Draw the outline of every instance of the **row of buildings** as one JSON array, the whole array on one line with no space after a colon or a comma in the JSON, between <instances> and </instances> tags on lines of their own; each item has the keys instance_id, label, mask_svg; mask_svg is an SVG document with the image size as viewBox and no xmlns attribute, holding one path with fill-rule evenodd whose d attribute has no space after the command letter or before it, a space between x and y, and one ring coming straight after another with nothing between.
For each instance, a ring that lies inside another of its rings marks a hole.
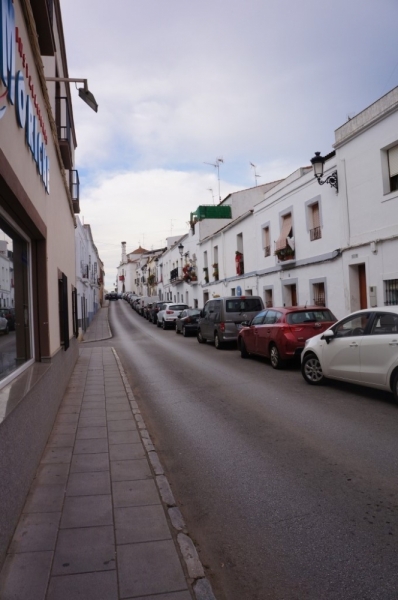
<instances>
[{"instance_id":1,"label":"row of buildings","mask_svg":"<svg viewBox=\"0 0 398 600\"><path fill-rule=\"evenodd\" d=\"M261 295L266 306L314 305L327 306L340 318L354 310L379 305L398 304L398 87L335 130L334 150L324 157L316 152L312 165L301 167L284 179L230 194L217 206L200 206L190 216L190 228L185 235L168 239L166 248L148 252L141 248L127 255L123 242L122 260L117 269L118 291L132 291L140 295L156 296L167 301L184 302L193 307L201 307L211 298L230 295Z\"/></svg>"},{"instance_id":2,"label":"row of buildings","mask_svg":"<svg viewBox=\"0 0 398 600\"><path fill-rule=\"evenodd\" d=\"M71 91L62 21L60 0L0 0L0 308L12 308L15 312L15 330L0 339L0 565L3 560L56 416L58 409L78 356L78 339L101 302L104 272L89 226L81 224L77 216L79 212L79 178L75 163L76 135L73 116ZM78 95L96 110L96 104L84 81Z\"/></svg>"}]
</instances>

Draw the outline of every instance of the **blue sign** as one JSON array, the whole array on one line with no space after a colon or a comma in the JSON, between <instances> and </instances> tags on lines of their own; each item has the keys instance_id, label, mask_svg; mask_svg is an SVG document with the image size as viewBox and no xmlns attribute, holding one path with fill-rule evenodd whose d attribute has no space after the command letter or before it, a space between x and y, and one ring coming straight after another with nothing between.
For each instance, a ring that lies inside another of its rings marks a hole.
<instances>
[{"instance_id":1,"label":"blue sign","mask_svg":"<svg viewBox=\"0 0 398 600\"><path fill-rule=\"evenodd\" d=\"M19 127L25 130L25 137L26 143L32 154L33 159L36 163L38 172L47 193L50 194L50 174L49 159L46 152L47 137L44 127L44 121L40 109L29 69L23 49L23 44L15 25L15 12L12 0L0 0L0 78L7 91L0 96L0 101L5 102L6 97L9 104L15 106L16 117ZM25 77L22 71L16 71L16 61L15 57L17 48L21 57L23 66L25 70ZM0 106L0 120L6 115L7 104ZM30 95L25 87L29 87ZM43 135L39 126L44 130Z\"/></svg>"},{"instance_id":2,"label":"blue sign","mask_svg":"<svg viewBox=\"0 0 398 600\"><path fill-rule=\"evenodd\" d=\"M242 295L242 288L239 286L237 286L236 291L236 296L241 297Z\"/></svg>"}]
</instances>

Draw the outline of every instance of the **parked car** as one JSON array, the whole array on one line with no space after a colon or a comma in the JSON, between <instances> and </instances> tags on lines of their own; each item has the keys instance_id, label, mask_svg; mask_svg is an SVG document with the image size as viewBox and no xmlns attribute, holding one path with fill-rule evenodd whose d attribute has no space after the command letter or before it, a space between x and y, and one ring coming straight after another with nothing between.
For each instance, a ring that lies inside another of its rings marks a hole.
<instances>
[{"instance_id":1,"label":"parked car","mask_svg":"<svg viewBox=\"0 0 398 600\"><path fill-rule=\"evenodd\" d=\"M177 318L183 310L189 308L187 304L169 303L165 303L162 309L158 312L157 325L158 327L162 327L164 330L168 328L175 328L175 322Z\"/></svg>"},{"instance_id":2,"label":"parked car","mask_svg":"<svg viewBox=\"0 0 398 600\"><path fill-rule=\"evenodd\" d=\"M197 339L199 343L206 343L206 341L214 341L215 347L220 350L227 342L236 342L242 322L251 320L257 313L264 309L264 305L261 296L244 296L238 297L235 296L209 300L205 305L201 312L198 324Z\"/></svg>"},{"instance_id":3,"label":"parked car","mask_svg":"<svg viewBox=\"0 0 398 600\"><path fill-rule=\"evenodd\" d=\"M118 296L117 292L113 291L108 294L108 299L111 300L118 300Z\"/></svg>"},{"instance_id":4,"label":"parked car","mask_svg":"<svg viewBox=\"0 0 398 600\"><path fill-rule=\"evenodd\" d=\"M176 320L176 334L182 333L183 336L186 337L192 334L196 334L198 329L198 322L200 315L201 310L197 309L187 309L182 311L180 315Z\"/></svg>"},{"instance_id":5,"label":"parked car","mask_svg":"<svg viewBox=\"0 0 398 600\"><path fill-rule=\"evenodd\" d=\"M262 311L241 329L238 338L238 345L242 358L246 358L253 354L270 358L271 366L276 369L280 368L286 360L292 359L300 355L304 348L306 340L328 329L337 319L328 308L314 306L312 307L276 307Z\"/></svg>"},{"instance_id":6,"label":"parked car","mask_svg":"<svg viewBox=\"0 0 398 600\"><path fill-rule=\"evenodd\" d=\"M14 331L15 329L15 309L13 308L5 308L0 310L0 316L6 318L8 322L9 331Z\"/></svg>"},{"instance_id":7,"label":"parked car","mask_svg":"<svg viewBox=\"0 0 398 600\"><path fill-rule=\"evenodd\" d=\"M0 333L7 334L9 333L9 326L7 318L0 316Z\"/></svg>"},{"instance_id":8,"label":"parked car","mask_svg":"<svg viewBox=\"0 0 398 600\"><path fill-rule=\"evenodd\" d=\"M398 306L382 306L355 312L341 320L324 332L308 340L302 355L301 371L304 378L310 385L321 385L327 378L350 382L392 392L396 401L398 401Z\"/></svg>"},{"instance_id":9,"label":"parked car","mask_svg":"<svg viewBox=\"0 0 398 600\"><path fill-rule=\"evenodd\" d=\"M154 324L158 323L157 322L157 317L158 313L162 308L165 303L164 301L160 301L153 304L151 309L149 313L148 320Z\"/></svg>"}]
</instances>

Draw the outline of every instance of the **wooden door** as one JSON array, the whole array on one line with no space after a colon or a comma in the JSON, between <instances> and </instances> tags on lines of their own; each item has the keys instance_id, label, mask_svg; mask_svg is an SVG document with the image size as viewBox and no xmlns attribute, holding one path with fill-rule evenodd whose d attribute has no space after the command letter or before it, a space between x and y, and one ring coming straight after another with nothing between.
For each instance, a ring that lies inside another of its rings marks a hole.
<instances>
[{"instance_id":1,"label":"wooden door","mask_svg":"<svg viewBox=\"0 0 398 600\"><path fill-rule=\"evenodd\" d=\"M358 267L359 288L360 302L360 309L364 309L368 308L367 297L366 272L365 264L359 264Z\"/></svg>"},{"instance_id":2,"label":"wooden door","mask_svg":"<svg viewBox=\"0 0 398 600\"><path fill-rule=\"evenodd\" d=\"M296 285L294 284L290 286L291 288L291 298L292 306L297 306L297 294Z\"/></svg>"}]
</instances>

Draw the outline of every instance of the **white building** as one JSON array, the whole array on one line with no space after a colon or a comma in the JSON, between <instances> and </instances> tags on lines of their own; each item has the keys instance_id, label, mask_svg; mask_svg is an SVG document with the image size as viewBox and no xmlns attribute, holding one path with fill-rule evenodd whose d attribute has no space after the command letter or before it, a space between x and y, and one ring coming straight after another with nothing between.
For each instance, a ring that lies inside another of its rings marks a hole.
<instances>
[{"instance_id":1,"label":"white building","mask_svg":"<svg viewBox=\"0 0 398 600\"><path fill-rule=\"evenodd\" d=\"M230 295L260 295L267 306L326 305L340 318L349 312L369 306L398 303L398 136L398 87L390 92L335 131L335 150L324 157L324 178L320 186L311 166L299 168L286 179L231 194L212 212L201 206L191 215L191 230L170 244L160 261L159 294L167 300L183 301L192 306L202 306L209 298ZM232 208L229 218L215 211L228 204ZM197 275L193 280L186 275L189 268ZM338 189L332 185L336 173ZM178 247L181 243L183 250L181 257Z\"/></svg>"},{"instance_id":2,"label":"white building","mask_svg":"<svg viewBox=\"0 0 398 600\"><path fill-rule=\"evenodd\" d=\"M76 279L77 301L77 309L79 333L80 338L87 328L101 305L101 288L103 285L103 269L97 248L94 242L90 225L86 224L82 224L78 216L76 218L75 240L76 252Z\"/></svg>"}]
</instances>

